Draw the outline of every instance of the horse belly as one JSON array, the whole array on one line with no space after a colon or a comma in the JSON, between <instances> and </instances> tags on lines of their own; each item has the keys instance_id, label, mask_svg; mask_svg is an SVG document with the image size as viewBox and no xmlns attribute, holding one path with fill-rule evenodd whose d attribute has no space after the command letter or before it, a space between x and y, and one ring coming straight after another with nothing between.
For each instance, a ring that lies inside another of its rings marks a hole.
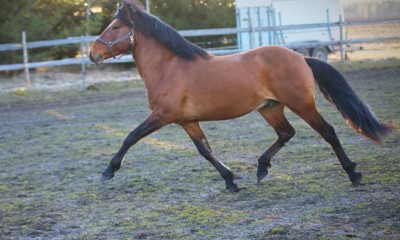
<instances>
[{"instance_id":1,"label":"horse belly","mask_svg":"<svg viewBox=\"0 0 400 240\"><path fill-rule=\"evenodd\" d=\"M188 98L188 109L191 115L196 117L196 120L222 120L236 118L255 110L268 99L275 99L269 88L265 80L266 77L262 67L260 67L261 61L257 56L248 61L240 54L224 57L216 57L212 60L204 63L204 66L197 66L193 72L188 71L186 76L191 76L185 84Z\"/></svg>"},{"instance_id":2,"label":"horse belly","mask_svg":"<svg viewBox=\"0 0 400 240\"><path fill-rule=\"evenodd\" d=\"M196 91L196 97L189 103L190 115L194 116L199 121L222 120L237 118L257 109L257 107L264 103L266 97L260 95L253 89L252 91L237 87L234 91L231 86L224 89L214 89L214 91Z\"/></svg>"}]
</instances>

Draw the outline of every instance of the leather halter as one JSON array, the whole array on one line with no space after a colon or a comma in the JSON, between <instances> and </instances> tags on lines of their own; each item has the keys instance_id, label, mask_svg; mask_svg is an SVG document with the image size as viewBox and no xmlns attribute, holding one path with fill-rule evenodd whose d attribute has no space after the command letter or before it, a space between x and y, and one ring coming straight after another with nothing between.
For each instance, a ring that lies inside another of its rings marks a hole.
<instances>
[{"instance_id":1,"label":"leather halter","mask_svg":"<svg viewBox=\"0 0 400 240\"><path fill-rule=\"evenodd\" d=\"M132 50L133 50L135 45L134 34L133 21L132 23L132 27L130 32L126 35L116 40L111 42L103 40L100 36L96 38L96 41L98 41L104 44L108 47L113 58L116 59L115 55L114 55L112 47L117 44L123 41L124 41L129 38L130 39L131 49Z\"/></svg>"}]
</instances>

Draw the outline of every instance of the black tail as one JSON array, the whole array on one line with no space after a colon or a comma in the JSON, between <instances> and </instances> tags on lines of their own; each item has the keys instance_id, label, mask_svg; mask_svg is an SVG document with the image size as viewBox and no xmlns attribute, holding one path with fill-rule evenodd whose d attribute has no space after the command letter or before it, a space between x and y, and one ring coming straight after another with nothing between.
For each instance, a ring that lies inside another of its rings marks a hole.
<instances>
[{"instance_id":1,"label":"black tail","mask_svg":"<svg viewBox=\"0 0 400 240\"><path fill-rule=\"evenodd\" d=\"M379 122L376 118L374 114L367 105L362 102L340 72L330 65L316 58L304 58L312 70L315 80L326 99L335 104L337 108L347 122L352 127L358 132L374 141L379 143L381 138L387 134L392 130L391 126Z\"/></svg>"}]
</instances>

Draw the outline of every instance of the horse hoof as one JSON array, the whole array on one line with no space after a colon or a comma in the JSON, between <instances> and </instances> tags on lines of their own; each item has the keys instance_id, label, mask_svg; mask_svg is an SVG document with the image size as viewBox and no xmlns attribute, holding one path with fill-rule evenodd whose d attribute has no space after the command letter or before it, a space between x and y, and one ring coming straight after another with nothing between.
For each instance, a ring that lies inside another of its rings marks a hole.
<instances>
[{"instance_id":1,"label":"horse hoof","mask_svg":"<svg viewBox=\"0 0 400 240\"><path fill-rule=\"evenodd\" d=\"M114 177L114 173L113 175L107 175L103 173L101 179L101 181L106 181L110 180Z\"/></svg>"},{"instance_id":2,"label":"horse hoof","mask_svg":"<svg viewBox=\"0 0 400 240\"><path fill-rule=\"evenodd\" d=\"M350 179L352 183L353 186L357 186L361 185L362 174L359 172L354 172L350 177Z\"/></svg>"},{"instance_id":3,"label":"horse hoof","mask_svg":"<svg viewBox=\"0 0 400 240\"><path fill-rule=\"evenodd\" d=\"M259 185L261 181L268 175L268 171L266 169L265 171L261 171L260 173L260 170L257 174L257 182Z\"/></svg>"},{"instance_id":4,"label":"horse hoof","mask_svg":"<svg viewBox=\"0 0 400 240\"><path fill-rule=\"evenodd\" d=\"M102 174L102 176L101 180L104 181L110 180L115 176L115 172L111 166L108 166L104 171Z\"/></svg>"},{"instance_id":5,"label":"horse hoof","mask_svg":"<svg viewBox=\"0 0 400 240\"><path fill-rule=\"evenodd\" d=\"M231 185L226 187L226 188L230 193L239 192L240 190L238 186L234 183Z\"/></svg>"},{"instance_id":6,"label":"horse hoof","mask_svg":"<svg viewBox=\"0 0 400 240\"><path fill-rule=\"evenodd\" d=\"M271 164L268 162L259 162L257 168L257 184L261 184L260 183L268 174L268 169L271 168Z\"/></svg>"}]
</instances>

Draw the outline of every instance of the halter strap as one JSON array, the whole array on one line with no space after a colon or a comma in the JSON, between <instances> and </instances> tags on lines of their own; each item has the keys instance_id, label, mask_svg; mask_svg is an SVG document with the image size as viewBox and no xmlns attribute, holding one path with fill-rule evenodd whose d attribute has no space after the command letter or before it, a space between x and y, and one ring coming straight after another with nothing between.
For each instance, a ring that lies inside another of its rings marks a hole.
<instances>
[{"instance_id":1,"label":"halter strap","mask_svg":"<svg viewBox=\"0 0 400 240\"><path fill-rule=\"evenodd\" d=\"M100 36L96 38L96 41L98 41L108 46L108 47L113 58L116 59L115 55L114 55L112 47L117 44L129 38L130 39L131 49L132 50L133 50L135 45L134 36L134 30L132 27L132 30L126 35L114 41L110 42L103 40Z\"/></svg>"}]
</instances>

